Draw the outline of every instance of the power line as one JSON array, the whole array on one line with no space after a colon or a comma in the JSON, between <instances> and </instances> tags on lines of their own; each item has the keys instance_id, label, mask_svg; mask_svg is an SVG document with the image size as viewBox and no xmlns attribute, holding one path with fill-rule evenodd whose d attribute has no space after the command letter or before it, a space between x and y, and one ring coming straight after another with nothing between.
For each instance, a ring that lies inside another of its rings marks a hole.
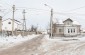
<instances>
[{"instance_id":1,"label":"power line","mask_svg":"<svg viewBox=\"0 0 85 55\"><path fill-rule=\"evenodd\" d=\"M85 16L85 14L74 13L70 13L60 12L55 12L54 10L54 14L58 14L65 15L76 15ZM39 10L45 11L49 12L49 10L40 9L34 8L30 8L22 7L18 7L17 11L18 10L23 10L25 8L27 10L38 10L40 12ZM81 7L74 9L68 11L73 11L79 9L84 8L85 6Z\"/></svg>"},{"instance_id":2,"label":"power line","mask_svg":"<svg viewBox=\"0 0 85 55\"><path fill-rule=\"evenodd\" d=\"M5 13L2 17L4 17L12 11L13 10L9 10L9 11Z\"/></svg>"},{"instance_id":3,"label":"power line","mask_svg":"<svg viewBox=\"0 0 85 55\"><path fill-rule=\"evenodd\" d=\"M0 3L4 5L5 4L9 6L10 7L12 6L6 2L1 1L3 2Z\"/></svg>"},{"instance_id":4,"label":"power line","mask_svg":"<svg viewBox=\"0 0 85 55\"><path fill-rule=\"evenodd\" d=\"M40 11L38 10L43 11L48 11L50 10L40 9L36 8L32 8L22 7L16 7L18 11L19 10L24 10L22 9L29 10L37 10Z\"/></svg>"},{"instance_id":5,"label":"power line","mask_svg":"<svg viewBox=\"0 0 85 55\"><path fill-rule=\"evenodd\" d=\"M28 10L32 10L33 11L34 9L35 13L37 11L41 12L44 11L49 12L49 10L42 9L34 8L21 7L16 7L16 10L24 10L22 9ZM59 12L55 12L54 10L54 14L67 15L74 15L85 16L85 14L72 13ZM79 9L84 8L85 6L81 7L74 9L68 11L73 11ZM4 16L6 16L6 13L7 15L10 11L7 12L7 14L6 12Z\"/></svg>"},{"instance_id":6,"label":"power line","mask_svg":"<svg viewBox=\"0 0 85 55\"><path fill-rule=\"evenodd\" d=\"M85 14L73 13L66 13L58 12L54 12L54 14L66 15L76 15L81 16L85 16Z\"/></svg>"},{"instance_id":7,"label":"power line","mask_svg":"<svg viewBox=\"0 0 85 55\"><path fill-rule=\"evenodd\" d=\"M79 8L72 9L68 11L64 11L64 12L68 12L77 10L83 8L85 8L85 6L81 6L83 7L77 7Z\"/></svg>"}]
</instances>

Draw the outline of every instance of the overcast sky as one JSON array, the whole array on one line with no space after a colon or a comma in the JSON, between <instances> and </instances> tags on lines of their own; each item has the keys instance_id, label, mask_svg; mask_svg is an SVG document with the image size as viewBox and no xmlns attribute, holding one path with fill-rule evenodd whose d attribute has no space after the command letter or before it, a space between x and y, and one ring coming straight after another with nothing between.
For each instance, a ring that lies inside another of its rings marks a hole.
<instances>
[{"instance_id":1,"label":"overcast sky","mask_svg":"<svg viewBox=\"0 0 85 55\"><path fill-rule=\"evenodd\" d=\"M38 24L39 28L43 28L45 28L43 29L47 28L49 22L50 16L50 8L44 5L44 4L48 4L49 6L53 8L54 13L54 17L53 18L59 21L60 20L64 20L68 18L72 18L71 19L80 23L81 26L82 24L82 28L85 28L85 23L84 25L85 21L85 0L0 0L0 9L5 9L7 10L0 11L1 14L0 15L4 16L3 17L3 20L8 18L12 18L12 8L13 4L14 4L17 10L16 9L15 15L15 19L16 19L22 22L23 17L22 13L23 9L26 9L26 15L27 27L31 26L29 25L33 25L37 26ZM5 16L3 15L6 14Z\"/></svg>"}]
</instances>

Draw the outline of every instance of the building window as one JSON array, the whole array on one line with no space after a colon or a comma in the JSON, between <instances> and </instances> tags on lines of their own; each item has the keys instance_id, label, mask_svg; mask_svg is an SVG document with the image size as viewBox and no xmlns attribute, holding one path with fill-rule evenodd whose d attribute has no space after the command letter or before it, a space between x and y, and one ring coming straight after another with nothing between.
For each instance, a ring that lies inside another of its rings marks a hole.
<instances>
[{"instance_id":1,"label":"building window","mask_svg":"<svg viewBox=\"0 0 85 55\"><path fill-rule=\"evenodd\" d=\"M62 29L59 29L59 32L62 32Z\"/></svg>"},{"instance_id":2,"label":"building window","mask_svg":"<svg viewBox=\"0 0 85 55\"><path fill-rule=\"evenodd\" d=\"M11 24L11 22L8 22L8 24Z\"/></svg>"},{"instance_id":3,"label":"building window","mask_svg":"<svg viewBox=\"0 0 85 55\"><path fill-rule=\"evenodd\" d=\"M75 34L75 30L74 28L74 32Z\"/></svg>"},{"instance_id":4,"label":"building window","mask_svg":"<svg viewBox=\"0 0 85 55\"><path fill-rule=\"evenodd\" d=\"M70 30L68 28L68 33L70 33Z\"/></svg>"},{"instance_id":5,"label":"building window","mask_svg":"<svg viewBox=\"0 0 85 55\"><path fill-rule=\"evenodd\" d=\"M71 28L71 34L73 32Z\"/></svg>"}]
</instances>

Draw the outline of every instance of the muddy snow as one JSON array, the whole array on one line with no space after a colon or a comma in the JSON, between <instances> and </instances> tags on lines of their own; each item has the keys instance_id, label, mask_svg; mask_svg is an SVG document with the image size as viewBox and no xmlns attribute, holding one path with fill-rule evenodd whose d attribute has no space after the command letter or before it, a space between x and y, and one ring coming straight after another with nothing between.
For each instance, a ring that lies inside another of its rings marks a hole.
<instances>
[{"instance_id":1,"label":"muddy snow","mask_svg":"<svg viewBox=\"0 0 85 55\"><path fill-rule=\"evenodd\" d=\"M39 37L35 38L36 35L32 35L35 36L33 38L29 37L31 38L25 37L24 39L21 37L17 37L18 39L17 40L19 41L14 41L15 38L11 37L10 36L7 40L5 39L6 42L5 45L8 41L8 43L14 42L12 44L15 43L16 45L13 49L14 49L13 55L14 55L14 52L17 52L16 54L19 55L20 54L17 54L18 53L20 53L22 55L31 55L29 54L36 55L85 55L85 37L84 36L74 37L66 38L68 37L64 38L66 37L58 37L53 39L52 37L52 39L48 37L50 36L46 35L45 36L41 38ZM26 43L24 43L20 45L17 43L23 42L24 40ZM20 48L18 50L14 50L16 49L16 46L17 46ZM8 52L10 49L7 49L7 51L5 53ZM10 42L9 38L10 39L13 41ZM11 53L11 55L12 55L12 52L12 51L8 53ZM7 55L5 54L4 53L4 51L3 54L4 55ZM31 41L28 40L29 38ZM27 43L27 40L29 41ZM10 45L11 45L11 44L7 44ZM24 44L24 46L22 45ZM20 47L18 46L22 46ZM14 39L11 39L12 38ZM36 39L33 39L34 38ZM18 51L19 50L21 51Z\"/></svg>"},{"instance_id":2,"label":"muddy snow","mask_svg":"<svg viewBox=\"0 0 85 55\"><path fill-rule=\"evenodd\" d=\"M23 42L28 40L32 40L30 39L37 37L35 36L40 36L38 35L32 34L34 35L30 35L22 37L21 35L15 36L8 36L6 37L0 36L0 50L5 49L6 49L13 46L18 45Z\"/></svg>"}]
</instances>

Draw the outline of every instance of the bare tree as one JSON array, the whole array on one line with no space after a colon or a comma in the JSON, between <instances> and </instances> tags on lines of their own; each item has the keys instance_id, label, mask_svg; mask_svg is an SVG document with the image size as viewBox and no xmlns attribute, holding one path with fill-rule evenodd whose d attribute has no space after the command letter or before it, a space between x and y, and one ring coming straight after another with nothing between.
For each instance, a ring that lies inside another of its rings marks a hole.
<instances>
[{"instance_id":1,"label":"bare tree","mask_svg":"<svg viewBox=\"0 0 85 55\"><path fill-rule=\"evenodd\" d=\"M31 30L29 31L34 32L37 34L38 31L36 30L39 28L33 25L31 26Z\"/></svg>"}]
</instances>

